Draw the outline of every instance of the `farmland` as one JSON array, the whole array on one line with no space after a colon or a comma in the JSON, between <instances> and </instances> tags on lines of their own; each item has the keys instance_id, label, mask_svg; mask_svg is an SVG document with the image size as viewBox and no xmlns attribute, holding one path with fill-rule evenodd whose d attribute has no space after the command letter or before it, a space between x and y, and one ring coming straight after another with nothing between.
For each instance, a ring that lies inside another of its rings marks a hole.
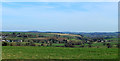
<instances>
[{"instance_id":1,"label":"farmland","mask_svg":"<svg viewBox=\"0 0 120 61\"><path fill-rule=\"evenodd\" d=\"M118 33L114 32L116 33L80 33L60 32L62 33L58 32L4 32L1 34L2 40L2 47L3 45L2 52L2 58L5 59L114 59L118 58L118 49L120 46L120 44L118 44Z\"/></svg>"},{"instance_id":2,"label":"farmland","mask_svg":"<svg viewBox=\"0 0 120 61\"><path fill-rule=\"evenodd\" d=\"M26 46L22 47L24 46L16 46L18 47L14 46L4 46L3 49L3 53L2 58L5 59L114 59L118 58L118 49L116 48L109 48L111 49L105 48L71 48L67 47L69 48L57 47L40 47Z\"/></svg>"}]
</instances>

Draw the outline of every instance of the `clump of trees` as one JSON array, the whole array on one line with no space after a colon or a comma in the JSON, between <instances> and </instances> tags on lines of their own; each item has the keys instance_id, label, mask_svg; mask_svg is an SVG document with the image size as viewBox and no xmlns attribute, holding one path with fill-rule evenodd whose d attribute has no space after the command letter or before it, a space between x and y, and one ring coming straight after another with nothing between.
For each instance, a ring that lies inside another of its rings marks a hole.
<instances>
[{"instance_id":1,"label":"clump of trees","mask_svg":"<svg viewBox=\"0 0 120 61\"><path fill-rule=\"evenodd\" d=\"M8 46L8 43L6 42L2 42L2 46Z\"/></svg>"},{"instance_id":2,"label":"clump of trees","mask_svg":"<svg viewBox=\"0 0 120 61\"><path fill-rule=\"evenodd\" d=\"M89 43L88 47L92 47L91 43L90 45Z\"/></svg>"},{"instance_id":3,"label":"clump of trees","mask_svg":"<svg viewBox=\"0 0 120 61\"><path fill-rule=\"evenodd\" d=\"M105 44L107 45L107 48L112 48L112 45L109 43Z\"/></svg>"},{"instance_id":4,"label":"clump of trees","mask_svg":"<svg viewBox=\"0 0 120 61\"><path fill-rule=\"evenodd\" d=\"M2 46L36 46L35 43L30 42L26 43L16 42L2 42Z\"/></svg>"},{"instance_id":5,"label":"clump of trees","mask_svg":"<svg viewBox=\"0 0 120 61\"><path fill-rule=\"evenodd\" d=\"M84 45L80 45L81 48L82 46L82 48L86 46Z\"/></svg>"},{"instance_id":6,"label":"clump of trees","mask_svg":"<svg viewBox=\"0 0 120 61\"><path fill-rule=\"evenodd\" d=\"M65 43L65 47L74 47L74 46L70 41L69 43Z\"/></svg>"},{"instance_id":7,"label":"clump of trees","mask_svg":"<svg viewBox=\"0 0 120 61\"><path fill-rule=\"evenodd\" d=\"M42 44L40 45L42 46L48 46L48 45L44 43Z\"/></svg>"},{"instance_id":8,"label":"clump of trees","mask_svg":"<svg viewBox=\"0 0 120 61\"><path fill-rule=\"evenodd\" d=\"M116 47L119 48L120 48L120 44L118 43Z\"/></svg>"}]
</instances>

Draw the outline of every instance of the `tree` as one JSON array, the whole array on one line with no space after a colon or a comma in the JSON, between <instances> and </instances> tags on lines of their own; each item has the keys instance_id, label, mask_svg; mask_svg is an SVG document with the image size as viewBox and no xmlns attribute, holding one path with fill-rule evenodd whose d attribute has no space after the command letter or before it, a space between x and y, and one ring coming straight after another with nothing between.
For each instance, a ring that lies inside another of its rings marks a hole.
<instances>
[{"instance_id":1,"label":"tree","mask_svg":"<svg viewBox=\"0 0 120 61\"><path fill-rule=\"evenodd\" d=\"M20 46L21 44L18 42L16 42L16 46Z\"/></svg>"},{"instance_id":2,"label":"tree","mask_svg":"<svg viewBox=\"0 0 120 61\"><path fill-rule=\"evenodd\" d=\"M15 31L14 33L13 31L12 35L16 35Z\"/></svg>"},{"instance_id":3,"label":"tree","mask_svg":"<svg viewBox=\"0 0 120 61\"><path fill-rule=\"evenodd\" d=\"M7 42L2 42L2 46L7 46L8 45Z\"/></svg>"},{"instance_id":4,"label":"tree","mask_svg":"<svg viewBox=\"0 0 120 61\"><path fill-rule=\"evenodd\" d=\"M41 46L49 46L47 44L43 43L42 42Z\"/></svg>"},{"instance_id":5,"label":"tree","mask_svg":"<svg viewBox=\"0 0 120 61\"><path fill-rule=\"evenodd\" d=\"M120 48L120 44L116 44L118 45L115 47Z\"/></svg>"},{"instance_id":6,"label":"tree","mask_svg":"<svg viewBox=\"0 0 120 61\"><path fill-rule=\"evenodd\" d=\"M71 44L73 43L65 43L65 47L75 47Z\"/></svg>"},{"instance_id":7,"label":"tree","mask_svg":"<svg viewBox=\"0 0 120 61\"><path fill-rule=\"evenodd\" d=\"M89 43L88 47L92 47L91 43L90 45Z\"/></svg>"},{"instance_id":8,"label":"tree","mask_svg":"<svg viewBox=\"0 0 120 61\"><path fill-rule=\"evenodd\" d=\"M106 44L107 43L103 43L104 47Z\"/></svg>"},{"instance_id":9,"label":"tree","mask_svg":"<svg viewBox=\"0 0 120 61\"><path fill-rule=\"evenodd\" d=\"M112 45L109 43L107 43L107 48L112 48Z\"/></svg>"},{"instance_id":10,"label":"tree","mask_svg":"<svg viewBox=\"0 0 120 61\"><path fill-rule=\"evenodd\" d=\"M80 47L84 47L84 45L80 45Z\"/></svg>"}]
</instances>

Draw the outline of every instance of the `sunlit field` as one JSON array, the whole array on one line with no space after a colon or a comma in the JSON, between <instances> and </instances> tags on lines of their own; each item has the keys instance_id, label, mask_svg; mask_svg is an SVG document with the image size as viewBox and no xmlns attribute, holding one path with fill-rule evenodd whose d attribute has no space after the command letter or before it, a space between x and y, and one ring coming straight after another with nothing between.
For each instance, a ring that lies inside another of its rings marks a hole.
<instances>
[{"instance_id":1,"label":"sunlit field","mask_svg":"<svg viewBox=\"0 0 120 61\"><path fill-rule=\"evenodd\" d=\"M116 48L71 48L67 47L69 48L63 47L41 47L25 46L4 46L3 49L2 58L5 59L116 59L118 56L118 49Z\"/></svg>"}]
</instances>

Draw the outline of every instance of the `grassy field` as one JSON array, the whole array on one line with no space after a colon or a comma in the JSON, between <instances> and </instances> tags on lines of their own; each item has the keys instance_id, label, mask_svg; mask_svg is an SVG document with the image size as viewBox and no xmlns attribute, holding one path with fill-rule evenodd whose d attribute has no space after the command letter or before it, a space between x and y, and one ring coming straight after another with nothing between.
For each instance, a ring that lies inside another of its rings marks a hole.
<instances>
[{"instance_id":1,"label":"grassy field","mask_svg":"<svg viewBox=\"0 0 120 61\"><path fill-rule=\"evenodd\" d=\"M2 58L5 59L116 59L118 56L118 49L116 48L72 48L56 47L41 47L25 46L3 46L2 54Z\"/></svg>"}]
</instances>

